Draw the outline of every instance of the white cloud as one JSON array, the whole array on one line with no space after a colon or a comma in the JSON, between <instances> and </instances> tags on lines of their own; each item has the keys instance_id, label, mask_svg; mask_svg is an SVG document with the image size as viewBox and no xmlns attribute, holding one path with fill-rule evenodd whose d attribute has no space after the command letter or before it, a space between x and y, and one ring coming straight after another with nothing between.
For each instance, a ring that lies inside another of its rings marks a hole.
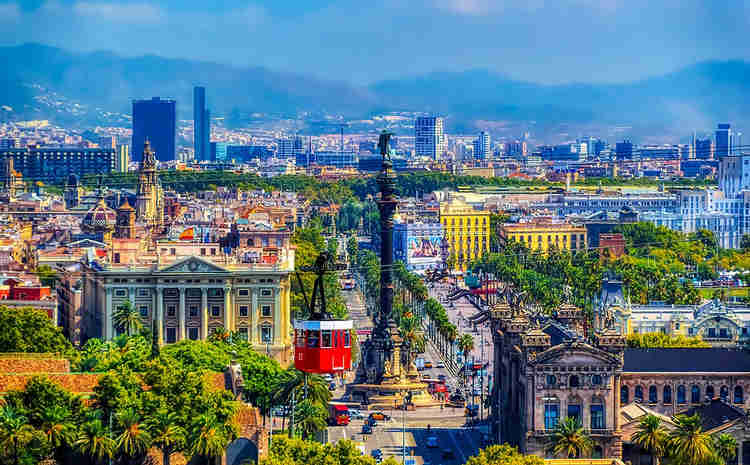
<instances>
[{"instance_id":1,"label":"white cloud","mask_svg":"<svg viewBox=\"0 0 750 465\"><path fill-rule=\"evenodd\" d=\"M73 12L81 16L93 17L103 20L115 22L130 23L155 23L160 22L163 16L162 10L158 7L148 3L126 3L78 1L73 6Z\"/></svg>"},{"instance_id":2,"label":"white cloud","mask_svg":"<svg viewBox=\"0 0 750 465\"><path fill-rule=\"evenodd\" d=\"M0 21L5 22L11 22L16 21L20 19L21 13L19 5L14 2L9 3L4 3L0 4Z\"/></svg>"},{"instance_id":3,"label":"white cloud","mask_svg":"<svg viewBox=\"0 0 750 465\"><path fill-rule=\"evenodd\" d=\"M477 16L491 13L495 13L501 10L503 6L503 2L500 0L435 0L435 7L458 14L465 15Z\"/></svg>"}]
</instances>

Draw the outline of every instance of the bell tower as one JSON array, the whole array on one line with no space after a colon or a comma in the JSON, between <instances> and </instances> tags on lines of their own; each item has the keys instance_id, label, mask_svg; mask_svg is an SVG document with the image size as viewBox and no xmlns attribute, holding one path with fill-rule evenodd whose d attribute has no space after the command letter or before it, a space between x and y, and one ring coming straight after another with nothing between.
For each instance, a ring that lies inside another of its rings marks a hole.
<instances>
[{"instance_id":1,"label":"bell tower","mask_svg":"<svg viewBox=\"0 0 750 465\"><path fill-rule=\"evenodd\" d=\"M117 214L115 228L115 237L121 239L135 239L135 219L136 215L135 210L128 202L127 197L117 210Z\"/></svg>"}]
</instances>

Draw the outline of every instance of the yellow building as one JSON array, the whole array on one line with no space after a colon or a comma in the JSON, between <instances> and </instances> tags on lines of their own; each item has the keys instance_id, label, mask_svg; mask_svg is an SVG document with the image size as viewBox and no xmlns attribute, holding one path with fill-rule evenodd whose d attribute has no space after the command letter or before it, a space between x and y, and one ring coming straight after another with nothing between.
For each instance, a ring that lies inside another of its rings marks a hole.
<instances>
[{"instance_id":1,"label":"yellow building","mask_svg":"<svg viewBox=\"0 0 750 465\"><path fill-rule=\"evenodd\" d=\"M485 210L477 210L460 200L454 200L440 205L440 219L449 247L450 256L455 260L454 270L463 271L471 261L482 256L489 251L490 239L490 212Z\"/></svg>"},{"instance_id":2,"label":"yellow building","mask_svg":"<svg viewBox=\"0 0 750 465\"><path fill-rule=\"evenodd\" d=\"M524 243L530 250L546 252L552 247L562 250L578 251L586 249L587 239L587 231L585 227L563 222L530 222L524 223L505 224L501 226L499 233L501 244L511 240Z\"/></svg>"}]
</instances>

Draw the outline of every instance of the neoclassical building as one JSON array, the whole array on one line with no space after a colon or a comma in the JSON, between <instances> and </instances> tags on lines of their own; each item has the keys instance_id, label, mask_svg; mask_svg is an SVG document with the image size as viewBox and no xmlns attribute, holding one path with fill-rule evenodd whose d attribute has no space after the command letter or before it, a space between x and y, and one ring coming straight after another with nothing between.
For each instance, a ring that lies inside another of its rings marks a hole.
<instances>
[{"instance_id":1,"label":"neoclassical building","mask_svg":"<svg viewBox=\"0 0 750 465\"><path fill-rule=\"evenodd\" d=\"M283 363L291 362L290 274L294 268L294 250L287 250L282 259L272 263L249 263L217 252L218 244L200 244L202 255L174 256L158 257L154 263L110 263L84 259L82 270L84 288L85 338L99 337L108 340L119 334L113 316L118 307L129 300L140 313L145 327L159 327L159 340L164 343L173 343L184 339L205 340L215 329L226 328L252 343L258 351L267 351Z\"/></svg>"}]
</instances>

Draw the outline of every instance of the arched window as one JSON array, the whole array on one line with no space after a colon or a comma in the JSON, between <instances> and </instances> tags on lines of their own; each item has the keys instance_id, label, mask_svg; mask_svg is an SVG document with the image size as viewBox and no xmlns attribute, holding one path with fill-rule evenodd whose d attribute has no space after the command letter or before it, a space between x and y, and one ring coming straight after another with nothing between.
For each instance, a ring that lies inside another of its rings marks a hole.
<instances>
[{"instance_id":1,"label":"arched window","mask_svg":"<svg viewBox=\"0 0 750 465\"><path fill-rule=\"evenodd\" d=\"M571 375L569 379L569 386L572 387L579 387L579 377L576 375Z\"/></svg>"},{"instance_id":2,"label":"arched window","mask_svg":"<svg viewBox=\"0 0 750 465\"><path fill-rule=\"evenodd\" d=\"M744 401L743 388L740 386L736 386L734 389L734 402L737 403L743 403Z\"/></svg>"},{"instance_id":3,"label":"arched window","mask_svg":"<svg viewBox=\"0 0 750 465\"><path fill-rule=\"evenodd\" d=\"M620 396L620 403L621 405L625 405L629 403L629 389L628 387L623 385L622 387L621 385Z\"/></svg>"},{"instance_id":4,"label":"arched window","mask_svg":"<svg viewBox=\"0 0 750 465\"><path fill-rule=\"evenodd\" d=\"M724 401L728 401L729 395L729 390L727 386L722 386L720 389L720 398Z\"/></svg>"},{"instance_id":5,"label":"arched window","mask_svg":"<svg viewBox=\"0 0 750 465\"><path fill-rule=\"evenodd\" d=\"M671 386L667 385L663 387L663 403L666 404L671 404L672 402L672 391Z\"/></svg>"},{"instance_id":6,"label":"arched window","mask_svg":"<svg viewBox=\"0 0 750 465\"><path fill-rule=\"evenodd\" d=\"M643 402L644 397L643 396L643 390L642 386L639 385L635 387L634 400L637 402Z\"/></svg>"},{"instance_id":7,"label":"arched window","mask_svg":"<svg viewBox=\"0 0 750 465\"><path fill-rule=\"evenodd\" d=\"M605 429L605 418L604 403L600 397L593 397L591 403L590 409L590 413L591 429L593 430L600 429L598 430Z\"/></svg>"},{"instance_id":8,"label":"arched window","mask_svg":"<svg viewBox=\"0 0 750 465\"><path fill-rule=\"evenodd\" d=\"M598 374L596 374L592 376L591 381L592 385L601 385L602 383L602 376Z\"/></svg>"},{"instance_id":9,"label":"arched window","mask_svg":"<svg viewBox=\"0 0 750 465\"><path fill-rule=\"evenodd\" d=\"M657 403L658 399L657 390L656 386L650 386L649 389L649 403Z\"/></svg>"},{"instance_id":10,"label":"arched window","mask_svg":"<svg viewBox=\"0 0 750 465\"><path fill-rule=\"evenodd\" d=\"M546 384L549 386L555 386L557 383L556 376L554 375L547 375L546 378Z\"/></svg>"},{"instance_id":11,"label":"arched window","mask_svg":"<svg viewBox=\"0 0 750 465\"><path fill-rule=\"evenodd\" d=\"M680 385L677 389L677 402L678 404L682 404L686 403L686 389L684 385Z\"/></svg>"},{"instance_id":12,"label":"arched window","mask_svg":"<svg viewBox=\"0 0 750 465\"><path fill-rule=\"evenodd\" d=\"M700 389L697 385L693 385L691 388L691 403L700 403L701 401L700 393Z\"/></svg>"},{"instance_id":13,"label":"arched window","mask_svg":"<svg viewBox=\"0 0 750 465\"><path fill-rule=\"evenodd\" d=\"M545 429L548 430L554 430L559 422L560 410L560 403L557 397L550 397L545 399L544 413Z\"/></svg>"},{"instance_id":14,"label":"arched window","mask_svg":"<svg viewBox=\"0 0 750 465\"><path fill-rule=\"evenodd\" d=\"M582 416L581 406L581 402L580 398L576 397L571 397L568 401L567 413L567 417L575 419L578 424L581 424Z\"/></svg>"},{"instance_id":15,"label":"arched window","mask_svg":"<svg viewBox=\"0 0 750 465\"><path fill-rule=\"evenodd\" d=\"M705 395L707 400L711 400L713 399L715 394L714 387L711 385L710 385L706 387Z\"/></svg>"}]
</instances>

